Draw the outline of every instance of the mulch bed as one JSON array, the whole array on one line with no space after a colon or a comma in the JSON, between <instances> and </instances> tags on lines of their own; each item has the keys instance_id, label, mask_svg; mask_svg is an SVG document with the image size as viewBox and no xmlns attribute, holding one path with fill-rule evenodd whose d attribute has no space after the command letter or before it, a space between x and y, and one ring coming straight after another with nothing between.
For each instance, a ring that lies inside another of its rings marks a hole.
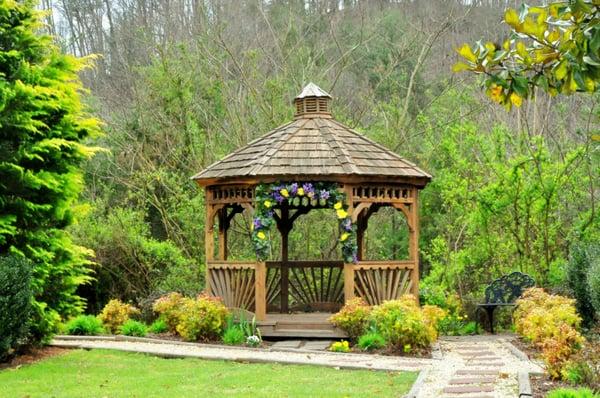
<instances>
[{"instance_id":1,"label":"mulch bed","mask_svg":"<svg viewBox=\"0 0 600 398\"><path fill-rule=\"evenodd\" d=\"M12 368L18 368L24 365L34 363L47 358L67 353L70 349L56 347L46 346L48 347L36 348L30 348L25 352L15 357L9 361L5 363L0 363L0 370Z\"/></svg>"}]
</instances>

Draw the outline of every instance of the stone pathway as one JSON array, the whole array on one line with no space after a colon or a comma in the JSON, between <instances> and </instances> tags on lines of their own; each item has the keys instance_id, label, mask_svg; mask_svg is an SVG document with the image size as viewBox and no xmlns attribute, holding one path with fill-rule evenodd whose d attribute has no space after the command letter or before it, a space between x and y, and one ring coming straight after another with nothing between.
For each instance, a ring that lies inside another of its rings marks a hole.
<instances>
[{"instance_id":1,"label":"stone pathway","mask_svg":"<svg viewBox=\"0 0 600 398\"><path fill-rule=\"evenodd\" d=\"M414 389L414 398L508 398L518 397L518 372L542 372L540 366L519 355L514 355L515 350L507 341L511 336L485 336L447 337L440 340L438 350L434 352L434 359L385 356L377 355L333 353L325 350L332 341L324 340L286 340L277 342L268 348L253 348L190 343L118 336L79 337L77 336L57 336L51 344L56 346L74 348L102 348L144 353L169 357L190 357L248 362L277 362L281 363L319 365L340 368L363 369L394 371L423 371Z\"/></svg>"},{"instance_id":2,"label":"stone pathway","mask_svg":"<svg viewBox=\"0 0 600 398\"><path fill-rule=\"evenodd\" d=\"M518 372L539 372L543 370L538 365L514 355L508 344L506 336L469 336L467 337L451 337L443 338L440 342L440 347L443 359L438 364L434 364L427 372L424 382L416 396L418 398L444 397L449 398L506 398L518 397Z\"/></svg>"}]
</instances>

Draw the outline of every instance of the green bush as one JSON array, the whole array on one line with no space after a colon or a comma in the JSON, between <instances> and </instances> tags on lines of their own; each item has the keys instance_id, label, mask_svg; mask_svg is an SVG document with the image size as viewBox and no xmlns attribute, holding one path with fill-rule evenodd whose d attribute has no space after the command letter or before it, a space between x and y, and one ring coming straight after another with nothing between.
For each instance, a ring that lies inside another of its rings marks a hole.
<instances>
[{"instance_id":1,"label":"green bush","mask_svg":"<svg viewBox=\"0 0 600 398\"><path fill-rule=\"evenodd\" d=\"M196 341L200 340L205 341L215 340L219 339L226 325L226 320L229 314L229 312L219 299L202 295L195 299L187 298L183 298L179 314L179 320L176 329L179 334L184 340L191 341Z\"/></svg>"},{"instance_id":2,"label":"green bush","mask_svg":"<svg viewBox=\"0 0 600 398\"><path fill-rule=\"evenodd\" d=\"M24 343L27 337L29 328L29 316L31 311L32 291L30 287L31 275L31 264L23 258L12 256L0 256L0 363L9 358L22 343Z\"/></svg>"},{"instance_id":3,"label":"green bush","mask_svg":"<svg viewBox=\"0 0 600 398\"><path fill-rule=\"evenodd\" d=\"M600 394L596 394L588 389L558 389L552 391L548 393L547 398L596 398L600 397Z\"/></svg>"},{"instance_id":4,"label":"green bush","mask_svg":"<svg viewBox=\"0 0 600 398\"><path fill-rule=\"evenodd\" d=\"M381 334L392 349L406 352L429 347L431 343L437 339L437 323L444 312L440 309L434 306L424 306L427 311L422 310L412 295L406 295L398 300L387 301L373 308L371 315L371 319L376 328Z\"/></svg>"},{"instance_id":5,"label":"green bush","mask_svg":"<svg viewBox=\"0 0 600 398\"><path fill-rule=\"evenodd\" d=\"M65 326L65 332L70 335L96 335L104 333L104 329L100 320L94 316L90 315L80 315L70 320Z\"/></svg>"},{"instance_id":6,"label":"green bush","mask_svg":"<svg viewBox=\"0 0 600 398\"><path fill-rule=\"evenodd\" d=\"M165 320L164 320L160 318L156 320L148 327L148 332L155 334L160 334L164 333L168 331L168 326Z\"/></svg>"},{"instance_id":7,"label":"green bush","mask_svg":"<svg viewBox=\"0 0 600 398\"><path fill-rule=\"evenodd\" d=\"M172 292L161 297L156 300L153 305L153 311L160 314L160 318L166 322L169 332L173 333L177 333L177 326L179 323L181 310L185 299L183 295L177 292Z\"/></svg>"},{"instance_id":8,"label":"green bush","mask_svg":"<svg viewBox=\"0 0 600 398\"><path fill-rule=\"evenodd\" d=\"M386 347L386 341L384 337L380 333L376 331L371 331L359 337L358 342L358 347L365 351L369 351Z\"/></svg>"},{"instance_id":9,"label":"green bush","mask_svg":"<svg viewBox=\"0 0 600 398\"><path fill-rule=\"evenodd\" d=\"M145 337L148 331L148 327L144 323L134 320L129 319L123 323L120 327L120 334L128 336Z\"/></svg>"},{"instance_id":10,"label":"green bush","mask_svg":"<svg viewBox=\"0 0 600 398\"><path fill-rule=\"evenodd\" d=\"M356 340L357 338L365 333L369 324L369 318L371 313L371 309L368 305L362 298L357 297L348 301L339 312L330 317L330 321L336 326L342 329L348 335L351 340Z\"/></svg>"},{"instance_id":11,"label":"green bush","mask_svg":"<svg viewBox=\"0 0 600 398\"><path fill-rule=\"evenodd\" d=\"M238 325L233 324L227 327L224 332L222 338L223 342L228 345L241 345L245 343L246 339L244 332Z\"/></svg>"},{"instance_id":12,"label":"green bush","mask_svg":"<svg viewBox=\"0 0 600 398\"><path fill-rule=\"evenodd\" d=\"M589 293L590 299L596 314L600 314L600 250L596 249L593 254L589 254L590 258L590 266L588 270L587 279L587 285Z\"/></svg>"},{"instance_id":13,"label":"green bush","mask_svg":"<svg viewBox=\"0 0 600 398\"><path fill-rule=\"evenodd\" d=\"M593 264L596 264L597 271L600 271L600 252L597 245L586 245L581 243L573 245L567 265L566 274L566 278L567 284L573 296L576 300L576 309L583 319L584 324L588 326L592 324L594 319L595 308L593 303L592 296L593 287L591 286L594 282L590 284L590 280L594 278ZM598 302L598 308L595 309L600 312L600 286L596 289ZM599 280L596 283L600 284L600 278L595 278Z\"/></svg>"}]
</instances>

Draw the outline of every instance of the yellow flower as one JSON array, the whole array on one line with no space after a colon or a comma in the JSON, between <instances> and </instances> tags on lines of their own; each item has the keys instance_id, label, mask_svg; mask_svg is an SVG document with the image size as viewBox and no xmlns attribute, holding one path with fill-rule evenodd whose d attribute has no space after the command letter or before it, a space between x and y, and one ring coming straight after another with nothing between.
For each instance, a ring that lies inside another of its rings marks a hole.
<instances>
[{"instance_id":1,"label":"yellow flower","mask_svg":"<svg viewBox=\"0 0 600 398\"><path fill-rule=\"evenodd\" d=\"M510 98L511 103L514 105L518 107L520 107L522 103L522 99L519 95L515 93L511 93Z\"/></svg>"},{"instance_id":2,"label":"yellow flower","mask_svg":"<svg viewBox=\"0 0 600 398\"><path fill-rule=\"evenodd\" d=\"M334 205L334 209L338 210L342 208L343 205L342 202L338 202Z\"/></svg>"},{"instance_id":3,"label":"yellow flower","mask_svg":"<svg viewBox=\"0 0 600 398\"><path fill-rule=\"evenodd\" d=\"M342 242L348 239L349 235L349 233L343 233L340 237L340 239Z\"/></svg>"},{"instance_id":4,"label":"yellow flower","mask_svg":"<svg viewBox=\"0 0 600 398\"><path fill-rule=\"evenodd\" d=\"M252 232L254 229L254 224L252 224L250 226Z\"/></svg>"},{"instance_id":5,"label":"yellow flower","mask_svg":"<svg viewBox=\"0 0 600 398\"><path fill-rule=\"evenodd\" d=\"M490 91L490 98L496 102L500 102L502 100L503 94L503 89L501 86L493 85L492 84Z\"/></svg>"},{"instance_id":6,"label":"yellow flower","mask_svg":"<svg viewBox=\"0 0 600 398\"><path fill-rule=\"evenodd\" d=\"M302 196L304 195L304 191L302 187L301 187L297 189L297 194L298 196Z\"/></svg>"},{"instance_id":7,"label":"yellow flower","mask_svg":"<svg viewBox=\"0 0 600 398\"><path fill-rule=\"evenodd\" d=\"M264 205L266 208L270 208L272 205L272 203L268 200L267 199L264 203Z\"/></svg>"},{"instance_id":8,"label":"yellow flower","mask_svg":"<svg viewBox=\"0 0 600 398\"><path fill-rule=\"evenodd\" d=\"M264 240L266 237L267 236L263 233L265 232L260 231L257 233L257 237L262 240Z\"/></svg>"},{"instance_id":9,"label":"yellow flower","mask_svg":"<svg viewBox=\"0 0 600 398\"><path fill-rule=\"evenodd\" d=\"M280 190L280 194L284 197L289 197L289 193L287 189L284 188Z\"/></svg>"},{"instance_id":10,"label":"yellow flower","mask_svg":"<svg viewBox=\"0 0 600 398\"><path fill-rule=\"evenodd\" d=\"M343 219L347 217L348 215L348 213L346 211L342 209L338 209L336 212L339 219Z\"/></svg>"}]
</instances>

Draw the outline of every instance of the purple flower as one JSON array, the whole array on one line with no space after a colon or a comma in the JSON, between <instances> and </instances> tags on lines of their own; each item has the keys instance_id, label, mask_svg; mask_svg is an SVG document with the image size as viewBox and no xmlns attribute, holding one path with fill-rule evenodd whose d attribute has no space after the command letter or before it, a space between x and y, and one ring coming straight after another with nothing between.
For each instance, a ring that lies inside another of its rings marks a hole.
<instances>
[{"instance_id":1,"label":"purple flower","mask_svg":"<svg viewBox=\"0 0 600 398\"><path fill-rule=\"evenodd\" d=\"M282 203L285 199L279 192L280 191L277 191L273 193L273 197L278 203Z\"/></svg>"},{"instance_id":2,"label":"purple flower","mask_svg":"<svg viewBox=\"0 0 600 398\"><path fill-rule=\"evenodd\" d=\"M343 220L341 225L344 230L348 232L352 231L352 226L351 219L349 218L347 218Z\"/></svg>"},{"instance_id":3,"label":"purple flower","mask_svg":"<svg viewBox=\"0 0 600 398\"><path fill-rule=\"evenodd\" d=\"M314 189L312 183L304 183L302 187L304 191L305 194L307 195L314 192Z\"/></svg>"},{"instance_id":4,"label":"purple flower","mask_svg":"<svg viewBox=\"0 0 600 398\"><path fill-rule=\"evenodd\" d=\"M353 253L352 257L352 261L355 265L356 263L357 265L358 261L357 253Z\"/></svg>"},{"instance_id":5,"label":"purple flower","mask_svg":"<svg viewBox=\"0 0 600 398\"><path fill-rule=\"evenodd\" d=\"M322 199L329 199L330 195L330 193L329 192L325 190L321 190L319 194L319 198Z\"/></svg>"},{"instance_id":6,"label":"purple flower","mask_svg":"<svg viewBox=\"0 0 600 398\"><path fill-rule=\"evenodd\" d=\"M262 226L262 222L261 222L260 218L254 218L253 222L254 228L254 229L258 229Z\"/></svg>"},{"instance_id":7,"label":"purple flower","mask_svg":"<svg viewBox=\"0 0 600 398\"><path fill-rule=\"evenodd\" d=\"M272 218L274 214L275 213L271 210L267 212L266 215L267 217Z\"/></svg>"},{"instance_id":8,"label":"purple flower","mask_svg":"<svg viewBox=\"0 0 600 398\"><path fill-rule=\"evenodd\" d=\"M298 183L292 183L289 190L291 195L296 195L298 188Z\"/></svg>"}]
</instances>

